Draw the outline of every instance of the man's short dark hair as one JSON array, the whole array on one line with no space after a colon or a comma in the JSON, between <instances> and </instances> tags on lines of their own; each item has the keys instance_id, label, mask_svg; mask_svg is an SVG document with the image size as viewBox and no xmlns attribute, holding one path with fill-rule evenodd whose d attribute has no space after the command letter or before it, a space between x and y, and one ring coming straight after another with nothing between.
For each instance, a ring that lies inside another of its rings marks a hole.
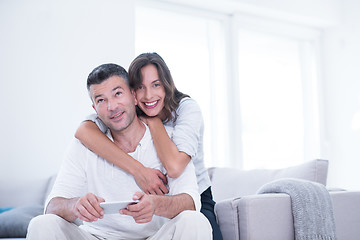
<instances>
[{"instance_id":1,"label":"man's short dark hair","mask_svg":"<svg viewBox=\"0 0 360 240\"><path fill-rule=\"evenodd\" d=\"M118 76L124 79L124 80L129 87L129 79L127 71L122 67L116 64L110 63L107 64L103 64L95 68L89 75L87 79L87 87L88 91L90 90L90 86L94 84L100 84L109 78L113 76Z\"/></svg>"}]
</instances>

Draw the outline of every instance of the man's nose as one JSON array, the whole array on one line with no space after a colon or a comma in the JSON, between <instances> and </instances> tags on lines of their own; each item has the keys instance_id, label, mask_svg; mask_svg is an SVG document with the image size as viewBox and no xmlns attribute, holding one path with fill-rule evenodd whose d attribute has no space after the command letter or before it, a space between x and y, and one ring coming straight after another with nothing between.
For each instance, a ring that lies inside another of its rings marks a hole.
<instances>
[{"instance_id":1,"label":"man's nose","mask_svg":"<svg viewBox=\"0 0 360 240\"><path fill-rule=\"evenodd\" d=\"M111 111L115 109L116 108L116 104L114 100L109 99L108 102L108 110Z\"/></svg>"}]
</instances>

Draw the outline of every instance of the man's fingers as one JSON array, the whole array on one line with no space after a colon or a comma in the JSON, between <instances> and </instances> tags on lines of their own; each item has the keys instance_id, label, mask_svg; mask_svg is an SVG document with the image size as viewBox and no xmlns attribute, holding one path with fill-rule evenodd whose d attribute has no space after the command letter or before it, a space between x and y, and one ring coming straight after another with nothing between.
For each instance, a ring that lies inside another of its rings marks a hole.
<instances>
[{"instance_id":1,"label":"man's fingers","mask_svg":"<svg viewBox=\"0 0 360 240\"><path fill-rule=\"evenodd\" d=\"M78 212L79 218L83 220L84 221L90 222L95 221L99 218L102 218L104 213L103 209L100 207L99 203L105 200L103 198L99 198L93 194L89 193L79 199L76 204L76 209Z\"/></svg>"},{"instance_id":2,"label":"man's fingers","mask_svg":"<svg viewBox=\"0 0 360 240\"><path fill-rule=\"evenodd\" d=\"M89 222L95 221L97 219L92 215L91 215L83 205L79 205L77 208L77 217L84 221Z\"/></svg>"},{"instance_id":3,"label":"man's fingers","mask_svg":"<svg viewBox=\"0 0 360 240\"><path fill-rule=\"evenodd\" d=\"M95 200L91 200L90 202L91 204L95 209L98 214L99 216L100 214L100 218L102 218L104 214L104 210L103 209L100 205L101 202L105 202L105 200L103 198L95 196L96 198L96 202Z\"/></svg>"},{"instance_id":4,"label":"man's fingers","mask_svg":"<svg viewBox=\"0 0 360 240\"><path fill-rule=\"evenodd\" d=\"M103 210L100 206L98 200L96 196L95 196L90 197L86 203L86 200L84 206L90 214L97 218L101 218L103 215Z\"/></svg>"},{"instance_id":5,"label":"man's fingers","mask_svg":"<svg viewBox=\"0 0 360 240\"><path fill-rule=\"evenodd\" d=\"M145 223L150 222L152 218L152 214L151 214L148 212L142 213L144 212L135 211L131 211L127 209L123 209L119 212L122 214L127 215L133 217L136 223Z\"/></svg>"}]
</instances>

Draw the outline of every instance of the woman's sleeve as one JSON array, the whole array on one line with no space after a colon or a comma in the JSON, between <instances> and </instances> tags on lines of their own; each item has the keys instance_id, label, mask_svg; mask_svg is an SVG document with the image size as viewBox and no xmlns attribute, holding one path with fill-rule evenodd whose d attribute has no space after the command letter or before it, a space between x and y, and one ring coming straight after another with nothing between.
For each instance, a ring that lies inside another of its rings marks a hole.
<instances>
[{"instance_id":1,"label":"woman's sleeve","mask_svg":"<svg viewBox=\"0 0 360 240\"><path fill-rule=\"evenodd\" d=\"M192 158L197 154L198 149L203 133L203 118L199 107L195 100L189 98L182 101L179 106L177 110L178 117L174 125L174 130L172 136L172 140L177 147L179 151L184 152Z\"/></svg>"},{"instance_id":2,"label":"woman's sleeve","mask_svg":"<svg viewBox=\"0 0 360 240\"><path fill-rule=\"evenodd\" d=\"M109 129L108 128L98 116L97 114L91 114L87 116L84 121L90 121L94 122L103 133L107 133L105 132Z\"/></svg>"}]
</instances>

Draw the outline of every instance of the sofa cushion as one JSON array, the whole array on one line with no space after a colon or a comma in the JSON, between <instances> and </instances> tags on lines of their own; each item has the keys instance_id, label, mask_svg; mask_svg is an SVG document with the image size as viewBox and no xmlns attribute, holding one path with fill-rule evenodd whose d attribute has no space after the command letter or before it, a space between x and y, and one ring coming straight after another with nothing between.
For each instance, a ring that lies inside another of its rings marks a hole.
<instances>
[{"instance_id":1,"label":"sofa cushion","mask_svg":"<svg viewBox=\"0 0 360 240\"><path fill-rule=\"evenodd\" d=\"M0 238L10 238L19 237L26 238L27 228L29 223L32 218L43 213L43 205L33 205L29 206L17 207L5 212L0 214Z\"/></svg>"},{"instance_id":2,"label":"sofa cushion","mask_svg":"<svg viewBox=\"0 0 360 240\"><path fill-rule=\"evenodd\" d=\"M262 169L248 170L248 171L230 168L213 168L208 170L212 181L212 189L213 197L215 201L255 194L260 187L265 184L274 180L282 178L297 178L317 182L326 185L328 166L328 161L317 159L299 165L282 169Z\"/></svg>"}]
</instances>

